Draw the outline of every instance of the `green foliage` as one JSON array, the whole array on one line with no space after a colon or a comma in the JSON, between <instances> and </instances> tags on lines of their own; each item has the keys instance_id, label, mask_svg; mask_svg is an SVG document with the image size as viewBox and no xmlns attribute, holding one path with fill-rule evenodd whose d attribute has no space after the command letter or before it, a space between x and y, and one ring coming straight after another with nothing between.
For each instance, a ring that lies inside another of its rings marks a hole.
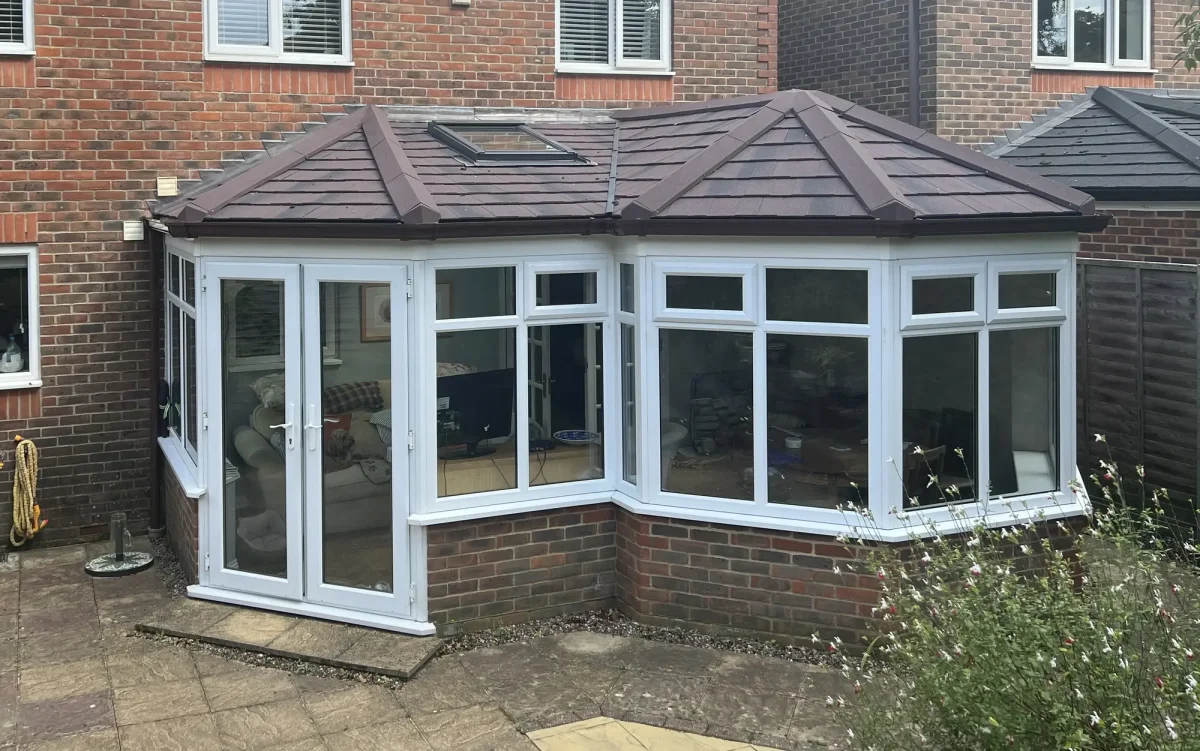
<instances>
[{"instance_id":1,"label":"green foliage","mask_svg":"<svg viewBox=\"0 0 1200 751\"><path fill-rule=\"evenodd\" d=\"M1182 63L1188 71L1193 71L1200 60L1200 2L1193 0L1188 11L1180 15L1175 22L1175 26L1178 30L1177 40L1181 49L1175 56L1175 63Z\"/></svg>"},{"instance_id":2,"label":"green foliage","mask_svg":"<svg viewBox=\"0 0 1200 751\"><path fill-rule=\"evenodd\" d=\"M880 631L861 660L846 657L842 663L859 696L828 698L851 732L853 748L883 751L950 751L999 749L1105 751L1170 748L1200 749L1200 716L1195 657L1200 650L1200 610L1194 539L1177 537L1179 526L1168 523L1161 492L1146 491L1140 466L1134 486L1142 489L1136 504L1127 503L1115 464L1103 461L1097 483L1104 502L1079 537L1051 511L1019 526L994 527L995 518L971 526L963 519L961 534L921 538L916 528L908 548L880 547L870 553L867 564L881 582ZM1019 511L1007 503L990 516ZM867 525L869 514L852 511ZM833 643L829 650L840 655L841 644Z\"/></svg>"}]
</instances>

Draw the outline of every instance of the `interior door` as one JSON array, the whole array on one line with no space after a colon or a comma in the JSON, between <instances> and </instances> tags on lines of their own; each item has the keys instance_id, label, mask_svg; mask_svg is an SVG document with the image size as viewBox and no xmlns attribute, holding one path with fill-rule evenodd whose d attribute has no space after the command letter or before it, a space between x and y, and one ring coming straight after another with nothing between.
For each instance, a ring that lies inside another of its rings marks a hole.
<instances>
[{"instance_id":1,"label":"interior door","mask_svg":"<svg viewBox=\"0 0 1200 751\"><path fill-rule=\"evenodd\" d=\"M274 597L298 599L302 595L301 414L300 266L286 263L236 264L207 263L202 273L203 304L206 308L204 346L208 369L207 432L209 464L208 533L205 562L210 585Z\"/></svg>"},{"instance_id":2,"label":"interior door","mask_svg":"<svg viewBox=\"0 0 1200 751\"><path fill-rule=\"evenodd\" d=\"M303 267L305 336L303 449L305 481L305 599L316 603L399 616L407 615L410 603L407 546L408 487L407 340L407 278L404 266L360 266L307 264Z\"/></svg>"}]
</instances>

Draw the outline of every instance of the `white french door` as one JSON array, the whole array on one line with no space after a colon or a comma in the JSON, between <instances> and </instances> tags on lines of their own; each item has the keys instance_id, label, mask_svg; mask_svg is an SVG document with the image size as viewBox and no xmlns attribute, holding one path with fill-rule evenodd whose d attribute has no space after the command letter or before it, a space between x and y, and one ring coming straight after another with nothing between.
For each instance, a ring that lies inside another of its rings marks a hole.
<instances>
[{"instance_id":1,"label":"white french door","mask_svg":"<svg viewBox=\"0 0 1200 751\"><path fill-rule=\"evenodd\" d=\"M404 266L240 263L207 263L203 280L208 359L207 426L210 472L205 560L209 586L269 597L397 617L410 616L410 571L407 527L408 505L407 275Z\"/></svg>"}]
</instances>

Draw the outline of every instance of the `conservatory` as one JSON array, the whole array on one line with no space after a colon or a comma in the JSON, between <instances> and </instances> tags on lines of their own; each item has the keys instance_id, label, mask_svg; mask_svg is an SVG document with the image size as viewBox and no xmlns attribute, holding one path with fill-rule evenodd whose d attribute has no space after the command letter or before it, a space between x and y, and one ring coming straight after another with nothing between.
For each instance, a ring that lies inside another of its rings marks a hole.
<instances>
[{"instance_id":1,"label":"conservatory","mask_svg":"<svg viewBox=\"0 0 1200 751\"><path fill-rule=\"evenodd\" d=\"M164 436L159 440L178 502L167 513L194 517L198 555L191 595L421 634L450 623L546 612L558 603L622 600L650 565L630 551L678 547L654 541L659 521L678 520L820 541L864 523L846 505L870 508L874 520L855 533L900 542L917 526L930 533L984 512L999 521L1073 516L1087 509L1075 486L1074 267L1077 233L1104 227L1088 196L831 96L792 92L632 111L359 108L155 211L164 260ZM683 551L685 565L728 569L726 564Z\"/></svg>"}]
</instances>

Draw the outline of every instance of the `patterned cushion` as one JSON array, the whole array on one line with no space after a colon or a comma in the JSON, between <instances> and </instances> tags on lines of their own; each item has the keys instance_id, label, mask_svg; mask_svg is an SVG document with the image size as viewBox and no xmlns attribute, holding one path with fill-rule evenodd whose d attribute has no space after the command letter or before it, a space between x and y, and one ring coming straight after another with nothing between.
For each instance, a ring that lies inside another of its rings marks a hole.
<instances>
[{"instance_id":1,"label":"patterned cushion","mask_svg":"<svg viewBox=\"0 0 1200 751\"><path fill-rule=\"evenodd\" d=\"M379 381L367 381L348 383L327 387L323 392L323 409L326 414L337 414L360 410L377 411L383 409L384 403Z\"/></svg>"}]
</instances>

